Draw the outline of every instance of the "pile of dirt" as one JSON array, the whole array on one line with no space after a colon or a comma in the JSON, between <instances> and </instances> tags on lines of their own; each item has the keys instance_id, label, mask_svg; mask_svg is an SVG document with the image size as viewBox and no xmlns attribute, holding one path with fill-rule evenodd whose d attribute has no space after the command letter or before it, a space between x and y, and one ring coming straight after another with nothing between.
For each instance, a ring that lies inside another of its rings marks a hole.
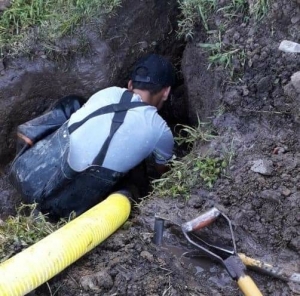
<instances>
[{"instance_id":1,"label":"pile of dirt","mask_svg":"<svg viewBox=\"0 0 300 296\"><path fill-rule=\"evenodd\" d=\"M192 258L184 256L184 252L194 250L187 242L178 226L171 222L181 223L197 216L204 210L217 206L232 220L238 251L252 257L276 265L289 272L299 272L300 260L300 166L299 137L300 133L298 105L300 84L290 79L300 68L300 55L280 52L277 47L282 39L300 41L300 10L299 1L273 0L267 15L260 21L242 16L226 20L227 26L221 40L225 44L235 46L245 53L245 63L235 62L233 78L225 67L211 67L207 70L209 53L198 44L208 41L203 26L199 25L192 41L188 42L184 52L182 70L188 103L189 121L195 124L199 113L201 120L212 122L218 136L209 145L211 155L223 157L228 154L232 156L226 174L219 179L211 190L199 182L188 200L185 195L175 199L152 197L133 209L128 227L120 229L102 244L50 281L34 291L30 295L80 295L84 296L99 295L233 295L242 295L237 285L229 276L222 266L204 256ZM300 287L293 283L280 280L273 277L249 270L251 276L265 295L300 295ZM165 222L164 242L161 247L152 243L155 214L171 220ZM210 20L213 29L224 20L218 12ZM228 238L228 231L219 235ZM253 1L248 0L248 9Z\"/></svg>"}]
</instances>

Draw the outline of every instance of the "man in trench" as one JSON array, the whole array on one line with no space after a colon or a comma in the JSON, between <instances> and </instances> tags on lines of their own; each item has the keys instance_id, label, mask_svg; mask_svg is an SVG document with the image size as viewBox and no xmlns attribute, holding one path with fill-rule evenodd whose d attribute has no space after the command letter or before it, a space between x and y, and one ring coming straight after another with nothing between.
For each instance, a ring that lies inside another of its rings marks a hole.
<instances>
[{"instance_id":1,"label":"man in trench","mask_svg":"<svg viewBox=\"0 0 300 296\"><path fill-rule=\"evenodd\" d=\"M18 127L18 140L19 144L18 153L11 167L10 179L15 188L20 192L25 203L38 203L38 209L55 219L62 217L68 217L73 211L78 216L101 201L110 194L114 187L131 169L135 167L150 155L154 158L158 173L164 173L168 168L167 163L172 158L174 142L172 132L165 122L158 113L168 97L175 78L173 67L164 57L155 54L151 54L139 60L135 66L128 84L128 89L117 87L110 87L95 93L84 105L81 98L76 96L69 96L62 99L47 113Z\"/></svg>"}]
</instances>

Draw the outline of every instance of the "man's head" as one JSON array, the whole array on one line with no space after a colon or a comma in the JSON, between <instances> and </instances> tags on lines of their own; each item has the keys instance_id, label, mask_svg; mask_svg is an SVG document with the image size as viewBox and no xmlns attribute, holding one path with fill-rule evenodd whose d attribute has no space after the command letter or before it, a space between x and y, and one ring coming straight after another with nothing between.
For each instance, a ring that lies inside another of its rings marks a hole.
<instances>
[{"instance_id":1,"label":"man's head","mask_svg":"<svg viewBox=\"0 0 300 296\"><path fill-rule=\"evenodd\" d=\"M138 60L134 67L129 84L129 88L137 90L148 91L153 100L153 105L160 109L164 101L166 101L169 94L171 88L175 82L175 73L173 68L170 62L163 57L159 55L154 54L150 54Z\"/></svg>"}]
</instances>

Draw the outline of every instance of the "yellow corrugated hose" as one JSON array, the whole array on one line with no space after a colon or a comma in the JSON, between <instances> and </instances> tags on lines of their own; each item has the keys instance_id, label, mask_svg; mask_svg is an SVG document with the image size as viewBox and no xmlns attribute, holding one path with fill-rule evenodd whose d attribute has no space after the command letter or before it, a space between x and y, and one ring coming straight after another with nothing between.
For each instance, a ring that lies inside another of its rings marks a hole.
<instances>
[{"instance_id":1,"label":"yellow corrugated hose","mask_svg":"<svg viewBox=\"0 0 300 296\"><path fill-rule=\"evenodd\" d=\"M77 260L104 240L113 233L128 219L131 209L129 200L125 195L118 193L114 193L105 200L48 236L25 250L4 262L0 266L0 296L18 296L25 295L51 278Z\"/></svg>"}]
</instances>

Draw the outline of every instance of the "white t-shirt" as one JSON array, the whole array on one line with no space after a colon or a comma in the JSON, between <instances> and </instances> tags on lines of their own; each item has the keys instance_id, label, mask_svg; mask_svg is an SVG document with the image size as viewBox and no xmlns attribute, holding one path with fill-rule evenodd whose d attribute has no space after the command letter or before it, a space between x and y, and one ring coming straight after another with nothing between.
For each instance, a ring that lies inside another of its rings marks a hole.
<instances>
[{"instance_id":1,"label":"white t-shirt","mask_svg":"<svg viewBox=\"0 0 300 296\"><path fill-rule=\"evenodd\" d=\"M111 141L105 158L103 163L103 167L120 172L127 172L153 153L156 163L160 164L164 164L172 158L174 143L172 132L165 122L157 112L156 106L146 106L138 107L128 110L123 123L114 135ZM70 143L69 164L75 171L81 171L92 164L92 162L101 149L102 146L109 134L114 113L108 113L93 118L87 121L70 135ZM110 87L96 93L86 102L84 106L71 116L68 126L83 119L96 110L104 106L119 102L123 93L127 89L116 87ZM140 95L134 94L131 101L141 101Z\"/></svg>"}]
</instances>

